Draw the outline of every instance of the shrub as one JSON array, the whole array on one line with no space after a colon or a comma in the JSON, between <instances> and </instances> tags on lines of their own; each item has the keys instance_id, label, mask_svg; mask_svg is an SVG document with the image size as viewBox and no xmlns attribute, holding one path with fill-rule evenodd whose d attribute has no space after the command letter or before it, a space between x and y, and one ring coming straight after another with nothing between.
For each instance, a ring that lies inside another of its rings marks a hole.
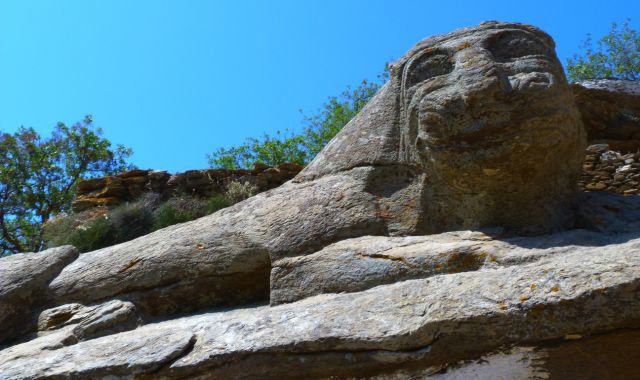
<instances>
[{"instance_id":1,"label":"shrub","mask_svg":"<svg viewBox=\"0 0 640 380\"><path fill-rule=\"evenodd\" d=\"M72 214L60 217L45 226L44 239L48 247L53 247L68 244L75 246L81 252L87 252L131 240L138 237L151 232L153 225L153 205L146 197L135 202L125 203L115 208L107 214L96 217L77 227L76 215Z\"/></svg>"},{"instance_id":2,"label":"shrub","mask_svg":"<svg viewBox=\"0 0 640 380\"><path fill-rule=\"evenodd\" d=\"M77 248L81 252L87 252L102 248L115 244L115 229L106 216L100 216L90 221L85 225L77 228L68 236L67 241L63 244L70 244Z\"/></svg>"},{"instance_id":3,"label":"shrub","mask_svg":"<svg viewBox=\"0 0 640 380\"><path fill-rule=\"evenodd\" d=\"M592 36L588 35L581 48L585 51L581 54L575 54L567 63L567 72L569 81L574 82L582 80L598 78L616 78L634 80L640 79L640 33L632 28L629 19L622 23L621 29L614 22L609 33L597 40L595 48L593 44Z\"/></svg>"},{"instance_id":4,"label":"shrub","mask_svg":"<svg viewBox=\"0 0 640 380\"><path fill-rule=\"evenodd\" d=\"M45 232L44 239L48 247L52 247L69 244L73 245L81 252L87 252L131 240L151 232L168 226L193 220L227 207L233 203L226 195L216 194L207 199L184 196L171 198L165 202L160 203L158 195L148 194L136 201L120 205L103 215L91 219L78 227L77 215L73 214L59 216L45 225ZM235 183L231 187L231 192L236 199L243 199L254 194L256 189L254 185Z\"/></svg>"},{"instance_id":5,"label":"shrub","mask_svg":"<svg viewBox=\"0 0 640 380\"><path fill-rule=\"evenodd\" d=\"M69 240L71 235L73 234L76 226L75 218L75 214L60 214L46 223L43 227L43 239L46 243L46 248L51 248L67 244L71 244Z\"/></svg>"},{"instance_id":6,"label":"shrub","mask_svg":"<svg viewBox=\"0 0 640 380\"><path fill-rule=\"evenodd\" d=\"M208 203L204 200L188 196L181 197L174 197L163 203L153 212L153 229L156 230L175 224L185 222L199 218L208 214Z\"/></svg>"},{"instance_id":7,"label":"shrub","mask_svg":"<svg viewBox=\"0 0 640 380\"><path fill-rule=\"evenodd\" d=\"M145 199L130 203L126 203L115 208L108 214L109 221L113 229L113 240L112 244L115 244L131 240L151 232L154 223L152 206L145 202Z\"/></svg>"},{"instance_id":8,"label":"shrub","mask_svg":"<svg viewBox=\"0 0 640 380\"><path fill-rule=\"evenodd\" d=\"M246 199L256 194L258 190L257 186L248 182L231 181L227 186L227 189L225 193L226 198L233 204L237 203Z\"/></svg>"},{"instance_id":9,"label":"shrub","mask_svg":"<svg viewBox=\"0 0 640 380\"><path fill-rule=\"evenodd\" d=\"M219 210L227 207L233 204L226 196L220 194L215 194L209 198L207 202L207 209L208 213L213 213Z\"/></svg>"}]
</instances>

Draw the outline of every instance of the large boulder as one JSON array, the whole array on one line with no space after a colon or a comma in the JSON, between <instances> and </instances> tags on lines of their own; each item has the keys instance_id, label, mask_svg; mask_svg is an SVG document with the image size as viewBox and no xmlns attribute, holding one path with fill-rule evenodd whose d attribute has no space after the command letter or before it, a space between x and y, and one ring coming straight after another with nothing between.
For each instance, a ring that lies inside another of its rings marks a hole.
<instances>
[{"instance_id":1,"label":"large boulder","mask_svg":"<svg viewBox=\"0 0 640 380\"><path fill-rule=\"evenodd\" d=\"M612 150L627 152L636 152L640 147L640 82L616 79L595 79L578 82L572 85L576 103L581 113L583 122L590 141L609 144Z\"/></svg>"},{"instance_id":2,"label":"large boulder","mask_svg":"<svg viewBox=\"0 0 640 380\"><path fill-rule=\"evenodd\" d=\"M310 255L282 259L274 262L271 274L271 305L295 301L319 294L362 291L377 286L412 279L426 278L442 274L491 269L524 264L570 252L582 252L587 255L594 254L601 246L611 244L611 238L601 234L583 230L573 230L546 236L544 239L528 237L501 238L499 233L493 232L484 233L467 231L446 233L438 235L407 237L392 237L370 236L340 241Z\"/></svg>"},{"instance_id":3,"label":"large boulder","mask_svg":"<svg viewBox=\"0 0 640 380\"><path fill-rule=\"evenodd\" d=\"M64 246L37 253L22 253L4 257L0 257L0 327L0 344L29 332L34 332L37 321L36 311L46 305L49 295L46 291L48 285L62 270L66 266L78 257L78 251L70 246Z\"/></svg>"},{"instance_id":4,"label":"large boulder","mask_svg":"<svg viewBox=\"0 0 640 380\"><path fill-rule=\"evenodd\" d=\"M595 240L605 244L593 250L578 246L568 246L533 262L399 282L356 293L317 296L289 304L272 307L247 308L188 317L147 325L132 331L85 341L69 346L55 346L61 336L49 335L0 351L0 372L5 379L84 378L132 378L175 379L188 378L259 379L325 378L331 376L363 376L417 363L432 365L467 357L511 343L531 343L573 335L586 335L626 327L640 327L640 237L635 233L611 238L601 236ZM511 243L541 247L558 245L558 237L538 237ZM448 236L452 249L457 243L463 249L468 243ZM406 243L399 239L392 244L399 249Z\"/></svg>"}]
</instances>

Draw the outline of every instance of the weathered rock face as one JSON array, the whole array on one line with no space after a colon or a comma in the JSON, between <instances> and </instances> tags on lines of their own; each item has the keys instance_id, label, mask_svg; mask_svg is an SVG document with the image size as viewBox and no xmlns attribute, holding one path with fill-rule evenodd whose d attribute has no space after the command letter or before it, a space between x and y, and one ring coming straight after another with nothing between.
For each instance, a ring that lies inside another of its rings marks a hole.
<instances>
[{"instance_id":1,"label":"weathered rock face","mask_svg":"<svg viewBox=\"0 0 640 380\"><path fill-rule=\"evenodd\" d=\"M605 79L581 81L572 85L576 103L580 110L583 122L590 141L609 144L610 149L624 153L634 153L640 150L640 84L633 81Z\"/></svg>"},{"instance_id":2,"label":"weathered rock face","mask_svg":"<svg viewBox=\"0 0 640 380\"><path fill-rule=\"evenodd\" d=\"M512 259L522 264L439 276L376 287L363 292L334 295L321 295L287 305L253 308L194 316L141 327L133 331L86 341L56 349L50 349L61 336L52 334L0 351L0 371L5 379L22 379L66 377L89 378L138 376L158 379L191 378L256 379L308 378L334 376L364 376L418 363L430 365L496 348L505 344L556 339L572 334L588 334L624 327L638 327L640 312L640 240L637 233L607 240L605 236L593 237L602 247L584 250L589 246L571 245L523 261L517 248L504 254L504 260ZM531 243L540 248L556 246L567 237L533 237L511 243L525 248ZM457 244L468 245L463 241L447 236L452 248ZM407 243L398 238L392 245L398 248Z\"/></svg>"},{"instance_id":3,"label":"weathered rock face","mask_svg":"<svg viewBox=\"0 0 640 380\"><path fill-rule=\"evenodd\" d=\"M168 227L132 241L70 258L37 282L19 268L21 260L6 262L13 280L0 284L0 302L16 305L12 283L37 284L43 297L3 318L10 327L19 326L21 342L0 351L0 377L10 379L55 378L220 378L267 379L366 376L416 364L429 366L467 357L507 344L544 341L569 335L598 333L621 327L640 328L640 197L587 192L571 198L584 154L584 133L550 38L536 28L519 24L491 22L422 41L393 66L391 80L296 179L199 220ZM583 228L533 237L513 234L552 231L566 225ZM115 184L104 195L115 194Z\"/></svg>"},{"instance_id":4,"label":"weathered rock face","mask_svg":"<svg viewBox=\"0 0 640 380\"><path fill-rule=\"evenodd\" d=\"M391 80L369 106L345 128L297 179L314 178L325 173L356 166L401 163L418 167L425 176L421 199L421 230L430 232L498 225L513 230L537 232L556 229L567 224L571 214L567 204L578 178L586 142L579 116L561 66L554 52L554 43L548 35L534 27L492 22L423 40L391 67Z\"/></svg>"},{"instance_id":5,"label":"weathered rock face","mask_svg":"<svg viewBox=\"0 0 640 380\"><path fill-rule=\"evenodd\" d=\"M393 67L401 87L403 153L407 155L417 154L429 181L425 202L428 231L497 225L520 230L565 226L570 215L566 205L578 175L585 139L561 66L554 54L554 44L546 34L534 28L504 26L496 28L490 23L486 28L475 28L429 39L420 43Z\"/></svg>"},{"instance_id":6,"label":"weathered rock face","mask_svg":"<svg viewBox=\"0 0 640 380\"><path fill-rule=\"evenodd\" d=\"M48 294L44 291L46 287L62 270L66 266L79 256L76 249L70 246L64 246L37 253L23 253L5 257L0 257L0 327L0 344L29 332L33 332L36 321L34 313L48 302Z\"/></svg>"},{"instance_id":7,"label":"weathered rock face","mask_svg":"<svg viewBox=\"0 0 640 380\"><path fill-rule=\"evenodd\" d=\"M65 333L60 341L60 345L70 345L78 342L133 329L137 326L137 315L135 307L132 303L118 300L113 300L102 304L87 306L79 304L67 304L43 311L38 317L38 335L44 335L62 328ZM65 329L68 325L74 328Z\"/></svg>"},{"instance_id":8,"label":"weathered rock face","mask_svg":"<svg viewBox=\"0 0 640 380\"><path fill-rule=\"evenodd\" d=\"M283 259L275 262L271 273L271 305L295 301L320 294L362 291L383 284L389 284L410 279L427 278L441 274L456 273L518 265L578 250L587 254L601 246L611 243L611 238L604 235L583 230L573 230L549 236L545 239L520 237L497 240L490 235L500 234L496 231L487 233L454 232L438 235L394 238L374 236L343 240L311 255Z\"/></svg>"}]
</instances>

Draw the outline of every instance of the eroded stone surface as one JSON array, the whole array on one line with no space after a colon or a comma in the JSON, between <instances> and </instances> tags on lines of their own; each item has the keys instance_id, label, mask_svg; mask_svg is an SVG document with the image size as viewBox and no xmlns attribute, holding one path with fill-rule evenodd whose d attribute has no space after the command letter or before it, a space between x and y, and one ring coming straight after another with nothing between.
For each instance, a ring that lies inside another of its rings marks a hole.
<instances>
[{"instance_id":1,"label":"eroded stone surface","mask_svg":"<svg viewBox=\"0 0 640 380\"><path fill-rule=\"evenodd\" d=\"M135 307L132 303L118 300L113 300L102 304L86 306L79 304L68 304L43 311L38 318L38 331L42 334L68 326L74 326L69 335L61 342L65 344L73 344L79 341L90 339L123 331L134 329L137 324L137 315Z\"/></svg>"},{"instance_id":2,"label":"eroded stone surface","mask_svg":"<svg viewBox=\"0 0 640 380\"><path fill-rule=\"evenodd\" d=\"M282 259L274 262L271 277L271 305L290 302L319 294L361 291L379 285L412 279L425 278L440 274L455 273L525 264L547 257L574 252L595 253L604 245L613 244L615 240L608 236L583 230L575 230L548 236L544 239L523 237L501 239L499 231L488 233L466 231L446 233L438 235L397 238L372 236L343 240L311 255Z\"/></svg>"},{"instance_id":3,"label":"eroded stone surface","mask_svg":"<svg viewBox=\"0 0 640 380\"><path fill-rule=\"evenodd\" d=\"M26 344L0 352L0 372L8 379L42 378L46 376L95 376L105 374L122 374L124 366L132 366L128 373L153 373L154 378L214 377L223 378L288 378L321 376L387 369L417 361L430 364L515 342L533 342L564 337L569 334L587 334L620 327L637 327L640 321L640 239L635 235L618 236L619 244L611 244L592 251L570 251L544 258L532 263L502 268L444 275L381 286L362 292L336 295L322 295L281 306L242 309L185 318L144 326L133 331L87 341L53 350L32 349ZM542 246L546 237L540 237L538 243ZM151 353L150 347L160 348Z\"/></svg>"},{"instance_id":4,"label":"eroded stone surface","mask_svg":"<svg viewBox=\"0 0 640 380\"><path fill-rule=\"evenodd\" d=\"M46 291L46 286L68 264L78 256L77 250L70 246L64 246L37 253L23 253L0 258L0 327L0 344L34 330L36 320L32 314L46 304L48 295Z\"/></svg>"},{"instance_id":5,"label":"eroded stone surface","mask_svg":"<svg viewBox=\"0 0 640 380\"><path fill-rule=\"evenodd\" d=\"M585 128L591 141L608 143L612 150L617 150L626 153L630 152L635 153L640 147L640 85L636 81L603 79L581 81L571 86L575 95L576 103L580 110Z\"/></svg>"},{"instance_id":6,"label":"eroded stone surface","mask_svg":"<svg viewBox=\"0 0 640 380\"><path fill-rule=\"evenodd\" d=\"M313 253L339 240L367 235L404 236L467 228L501 226L509 231L536 232L557 229L573 219L568 198L579 172L584 137L562 69L556 58L552 39L534 26L507 23L486 23L421 41L393 66L390 82L297 178L291 182L207 217L158 231L130 242L85 254L62 273L50 286L58 303L90 303L116 296L132 301L142 312L160 315L202 308L267 300L270 260Z\"/></svg>"},{"instance_id":7,"label":"eroded stone surface","mask_svg":"<svg viewBox=\"0 0 640 380\"><path fill-rule=\"evenodd\" d=\"M571 223L569 199L578 177L585 140L580 118L560 64L555 55L553 39L538 29L527 25L490 22L423 40L391 66L391 80L362 112L350 122L294 181L301 181L357 166L402 164L419 167L426 177L421 196L421 231L430 233L469 228L501 226L511 230L537 232L553 230Z\"/></svg>"}]
</instances>

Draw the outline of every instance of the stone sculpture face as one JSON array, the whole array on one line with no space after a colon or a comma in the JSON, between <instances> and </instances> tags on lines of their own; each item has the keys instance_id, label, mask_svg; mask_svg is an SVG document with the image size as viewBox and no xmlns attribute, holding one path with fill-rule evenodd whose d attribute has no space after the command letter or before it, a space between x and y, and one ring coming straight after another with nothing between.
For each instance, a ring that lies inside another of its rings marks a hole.
<instances>
[{"instance_id":1,"label":"stone sculpture face","mask_svg":"<svg viewBox=\"0 0 640 380\"><path fill-rule=\"evenodd\" d=\"M492 220L498 225L526 225L513 220L513 216L502 217L503 212L518 214L518 209L508 211L509 205L527 203L535 205L537 199L544 200L558 189L564 192L575 183L582 156L584 133L561 66L556 57L552 39L538 28L517 24L485 23L478 27L465 29L446 35L433 37L420 43L392 67L393 80L399 88L400 122L402 133L401 154L419 161L429 178L426 217L446 228L481 226Z\"/></svg>"}]
</instances>

